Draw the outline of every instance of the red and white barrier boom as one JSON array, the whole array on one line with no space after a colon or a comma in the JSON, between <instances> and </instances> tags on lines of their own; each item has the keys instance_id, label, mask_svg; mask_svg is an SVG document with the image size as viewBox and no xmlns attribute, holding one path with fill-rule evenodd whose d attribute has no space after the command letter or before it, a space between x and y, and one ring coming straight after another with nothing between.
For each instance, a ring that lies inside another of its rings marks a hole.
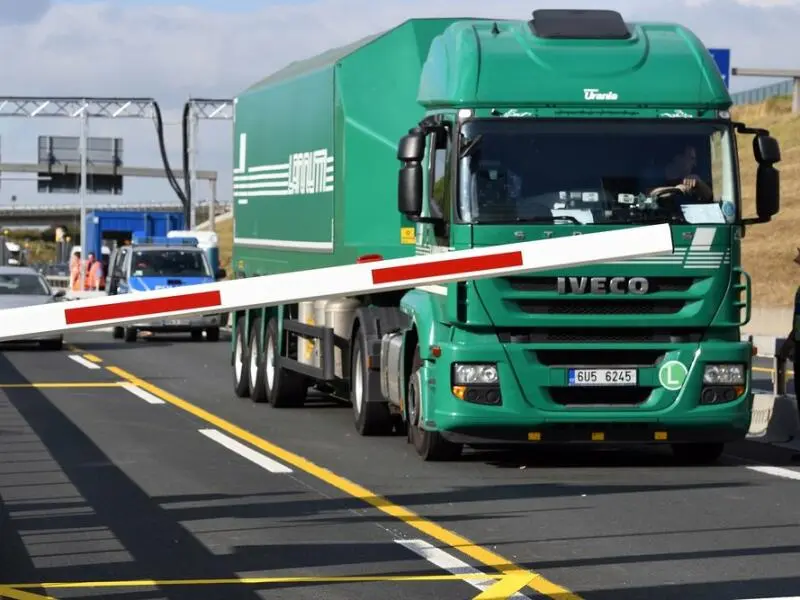
<instances>
[{"instance_id":1,"label":"red and white barrier boom","mask_svg":"<svg viewBox=\"0 0 800 600\"><path fill-rule=\"evenodd\" d=\"M419 286L578 266L607 261L671 253L673 249L671 230L668 223L565 237L443 253L279 274L53 304L7 309L0 311L0 341L17 340L54 333L82 330L158 318L222 312L310 300L412 288Z\"/></svg>"}]
</instances>

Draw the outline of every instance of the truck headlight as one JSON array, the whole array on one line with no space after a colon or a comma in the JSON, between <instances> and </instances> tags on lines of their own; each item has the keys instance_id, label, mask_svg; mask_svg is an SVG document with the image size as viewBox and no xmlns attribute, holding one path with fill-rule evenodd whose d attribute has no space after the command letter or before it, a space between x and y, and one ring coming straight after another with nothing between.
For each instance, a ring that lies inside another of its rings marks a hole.
<instances>
[{"instance_id":1,"label":"truck headlight","mask_svg":"<svg viewBox=\"0 0 800 600\"><path fill-rule=\"evenodd\" d=\"M465 386L479 384L483 384L490 385L498 383L498 374L496 365L491 363L487 364L463 364L455 363L453 375L454 379L453 384L457 386Z\"/></svg>"},{"instance_id":2,"label":"truck headlight","mask_svg":"<svg viewBox=\"0 0 800 600\"><path fill-rule=\"evenodd\" d=\"M705 366L703 380L705 384L718 385L744 385L744 375L745 369L744 365L738 364L710 364Z\"/></svg>"}]
</instances>

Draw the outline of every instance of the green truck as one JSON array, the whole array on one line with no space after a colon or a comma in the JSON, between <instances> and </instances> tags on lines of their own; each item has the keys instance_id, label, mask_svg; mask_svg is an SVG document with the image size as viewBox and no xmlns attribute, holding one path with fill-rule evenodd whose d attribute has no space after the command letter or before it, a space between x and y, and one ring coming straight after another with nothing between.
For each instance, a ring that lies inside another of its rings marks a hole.
<instances>
[{"instance_id":1,"label":"green truck","mask_svg":"<svg viewBox=\"0 0 800 600\"><path fill-rule=\"evenodd\" d=\"M285 67L235 98L233 273L241 278L668 222L674 233L674 254L569 269L250 309L232 314L231 362L236 395L277 407L302 406L311 387L352 404L355 426L361 435L406 435L423 460L453 460L465 446L562 443L669 443L678 458L703 462L716 460L727 442L744 439L751 421L751 344L742 340L740 327L749 320L751 283L739 256L746 225L768 222L779 209L778 144L768 133L730 120L731 99L713 58L692 31L672 23L628 23L615 11L536 10L530 19L411 19L390 30ZM743 216L736 134L751 134L757 170L756 216Z\"/></svg>"}]
</instances>

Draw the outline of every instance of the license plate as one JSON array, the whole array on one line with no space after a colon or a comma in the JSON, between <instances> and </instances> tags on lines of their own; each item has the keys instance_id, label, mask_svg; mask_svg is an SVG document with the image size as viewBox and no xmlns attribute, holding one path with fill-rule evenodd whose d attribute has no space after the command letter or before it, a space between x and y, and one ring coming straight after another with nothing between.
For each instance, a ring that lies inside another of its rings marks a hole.
<instances>
[{"instance_id":1,"label":"license plate","mask_svg":"<svg viewBox=\"0 0 800 600\"><path fill-rule=\"evenodd\" d=\"M571 386L630 386L637 385L637 369L585 369L573 368L568 370L568 384Z\"/></svg>"}]
</instances>

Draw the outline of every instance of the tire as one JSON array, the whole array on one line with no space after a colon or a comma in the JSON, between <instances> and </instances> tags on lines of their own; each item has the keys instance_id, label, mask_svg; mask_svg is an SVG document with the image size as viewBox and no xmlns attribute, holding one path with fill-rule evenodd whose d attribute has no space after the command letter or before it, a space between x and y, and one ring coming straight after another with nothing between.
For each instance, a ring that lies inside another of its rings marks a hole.
<instances>
[{"instance_id":1,"label":"tire","mask_svg":"<svg viewBox=\"0 0 800 600\"><path fill-rule=\"evenodd\" d=\"M135 328L131 327L125 327L123 335L124 337L124 341L130 343L136 342L138 334L138 332Z\"/></svg>"},{"instance_id":2,"label":"tire","mask_svg":"<svg viewBox=\"0 0 800 600\"><path fill-rule=\"evenodd\" d=\"M411 374L407 385L408 429L408 440L414 447L418 455L425 461L449 461L458 459L462 453L463 445L450 442L446 440L437 432L426 431L420 427L420 396L419 391L421 386L419 372L422 364L418 345L414 351Z\"/></svg>"},{"instance_id":3,"label":"tire","mask_svg":"<svg viewBox=\"0 0 800 600\"><path fill-rule=\"evenodd\" d=\"M676 444L672 445L673 455L682 463L696 465L705 465L715 463L720 457L724 451L725 443L696 443Z\"/></svg>"},{"instance_id":4,"label":"tire","mask_svg":"<svg viewBox=\"0 0 800 600\"><path fill-rule=\"evenodd\" d=\"M266 330L264 348L264 385L268 402L273 408L299 407L304 405L309 384L306 377L296 372L277 367L274 363L278 356L278 330L277 321L274 317L269 320Z\"/></svg>"},{"instance_id":5,"label":"tire","mask_svg":"<svg viewBox=\"0 0 800 600\"><path fill-rule=\"evenodd\" d=\"M388 404L385 400L374 401L370 398L371 390L370 380L379 376L375 373L369 371L366 362L366 338L363 328L359 327L352 344L350 399L353 407L355 428L362 436L385 435L391 434L393 430L393 421Z\"/></svg>"},{"instance_id":6,"label":"tire","mask_svg":"<svg viewBox=\"0 0 800 600\"><path fill-rule=\"evenodd\" d=\"M115 326L114 328L113 326L112 337L114 339L122 339L124 336L124 329L123 327Z\"/></svg>"},{"instance_id":7,"label":"tire","mask_svg":"<svg viewBox=\"0 0 800 600\"><path fill-rule=\"evenodd\" d=\"M219 341L220 337L220 327L212 327L207 329L206 330L206 340L210 342L215 342Z\"/></svg>"},{"instance_id":8,"label":"tire","mask_svg":"<svg viewBox=\"0 0 800 600\"><path fill-rule=\"evenodd\" d=\"M247 368L248 374L247 380L248 384L248 394L251 400L256 403L261 403L267 401L267 388L265 384L266 371L264 358L265 354L259 346L262 323L262 319L258 317L252 320L249 336L249 342L247 354L248 358L248 364Z\"/></svg>"},{"instance_id":9,"label":"tire","mask_svg":"<svg viewBox=\"0 0 800 600\"><path fill-rule=\"evenodd\" d=\"M236 324L236 334L234 340L234 346L232 354L232 367L234 387L234 392L238 398L246 398L249 394L249 387L248 383L249 373L248 368L249 364L248 349L246 335L243 326L246 321L245 317L241 317Z\"/></svg>"},{"instance_id":10,"label":"tire","mask_svg":"<svg viewBox=\"0 0 800 600\"><path fill-rule=\"evenodd\" d=\"M60 338L56 340L43 340L39 342L39 346L42 350L53 351L60 351L63 347L63 338Z\"/></svg>"},{"instance_id":11,"label":"tire","mask_svg":"<svg viewBox=\"0 0 800 600\"><path fill-rule=\"evenodd\" d=\"M193 341L202 341L203 337L203 331L201 330L192 330L190 334Z\"/></svg>"}]
</instances>

